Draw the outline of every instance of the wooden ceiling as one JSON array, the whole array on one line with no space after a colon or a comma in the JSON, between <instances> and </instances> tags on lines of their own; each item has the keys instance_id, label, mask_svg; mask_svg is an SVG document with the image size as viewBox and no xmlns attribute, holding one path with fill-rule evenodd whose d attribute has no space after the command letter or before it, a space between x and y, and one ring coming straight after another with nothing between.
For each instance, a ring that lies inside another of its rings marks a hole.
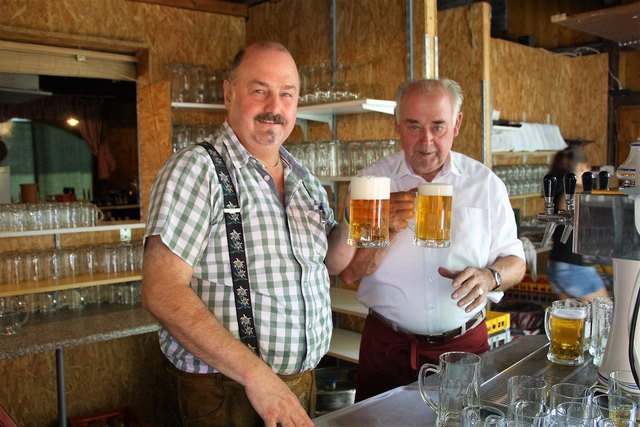
<instances>
[{"instance_id":1,"label":"wooden ceiling","mask_svg":"<svg viewBox=\"0 0 640 427\"><path fill-rule=\"evenodd\" d=\"M574 15L559 14L551 17L551 21L556 24L576 30L585 32L615 42L621 47L627 47L640 50L640 2L635 2L614 7L597 10Z\"/></svg>"}]
</instances>

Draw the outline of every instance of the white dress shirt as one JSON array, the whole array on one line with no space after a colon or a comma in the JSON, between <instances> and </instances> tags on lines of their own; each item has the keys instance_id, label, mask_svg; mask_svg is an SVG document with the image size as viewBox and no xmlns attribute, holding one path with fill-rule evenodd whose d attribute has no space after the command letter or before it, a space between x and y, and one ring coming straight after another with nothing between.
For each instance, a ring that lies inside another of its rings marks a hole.
<instances>
[{"instance_id":1,"label":"white dress shirt","mask_svg":"<svg viewBox=\"0 0 640 427\"><path fill-rule=\"evenodd\" d=\"M504 183L485 165L462 154L451 151L450 157L432 182L453 184L453 200L451 224L451 245L447 248L426 248L413 245L414 224L398 234L378 268L372 275L362 278L358 290L358 299L365 305L401 327L417 334L436 335L460 327L482 309L482 305L468 314L451 297L453 290L450 279L442 277L437 271L440 266L457 272L469 266L483 268L492 265L497 258L512 255L525 259L522 243L518 240L515 218ZM400 152L382 159L361 171L358 175L387 176L391 178L391 192L411 190L426 181L414 172L405 161L404 153ZM489 292L491 299L499 299L502 293L495 292Z\"/></svg>"}]
</instances>

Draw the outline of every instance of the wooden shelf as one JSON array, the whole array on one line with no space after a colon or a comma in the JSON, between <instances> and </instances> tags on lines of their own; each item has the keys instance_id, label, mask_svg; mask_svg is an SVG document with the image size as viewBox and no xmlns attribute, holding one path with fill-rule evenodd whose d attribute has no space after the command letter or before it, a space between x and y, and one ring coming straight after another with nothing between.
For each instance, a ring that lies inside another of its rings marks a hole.
<instances>
[{"instance_id":1,"label":"wooden shelf","mask_svg":"<svg viewBox=\"0 0 640 427\"><path fill-rule=\"evenodd\" d=\"M114 221L112 222L102 222L95 226L91 227L81 227L57 229L37 230L33 230L9 232L0 232L0 238L21 237L68 234L90 232L113 231L117 231L123 229L140 229L145 227L145 224L138 221Z\"/></svg>"},{"instance_id":2,"label":"wooden shelf","mask_svg":"<svg viewBox=\"0 0 640 427\"><path fill-rule=\"evenodd\" d=\"M515 195L509 196L509 199L518 199L537 198L542 198L542 194L538 193L531 193L529 194Z\"/></svg>"},{"instance_id":3,"label":"wooden shelf","mask_svg":"<svg viewBox=\"0 0 640 427\"><path fill-rule=\"evenodd\" d=\"M498 151L490 153L494 157L504 158L511 157L523 157L525 161L530 157L544 157L548 160L557 153L557 150L542 150L538 151Z\"/></svg>"},{"instance_id":4,"label":"wooden shelf","mask_svg":"<svg viewBox=\"0 0 640 427\"><path fill-rule=\"evenodd\" d=\"M142 279L141 272L126 272L128 273L108 274L97 274L90 276L79 276L53 280L46 280L34 282L25 282L17 284L0 284L0 297L5 297L56 291L77 288L122 283L140 280Z\"/></svg>"},{"instance_id":5,"label":"wooden shelf","mask_svg":"<svg viewBox=\"0 0 640 427\"><path fill-rule=\"evenodd\" d=\"M356 295L356 291L334 287L331 287L330 290L332 311L338 313L356 316L358 317L365 318L370 310L359 302Z\"/></svg>"},{"instance_id":6,"label":"wooden shelf","mask_svg":"<svg viewBox=\"0 0 640 427\"><path fill-rule=\"evenodd\" d=\"M386 114L393 114L395 107L395 101L372 99L360 99L358 100L345 101L330 103L298 106L298 111L297 118L303 120L308 120L329 123L333 115L339 115L360 114L374 112L378 112ZM207 110L219 112L224 112L226 107L222 104L188 103L182 102L172 102L170 107L181 109Z\"/></svg>"},{"instance_id":7,"label":"wooden shelf","mask_svg":"<svg viewBox=\"0 0 640 427\"><path fill-rule=\"evenodd\" d=\"M361 334L355 332L344 330L345 329L334 328L331 340L329 351L326 355L330 356L353 363L358 363L359 359L359 354Z\"/></svg>"}]
</instances>

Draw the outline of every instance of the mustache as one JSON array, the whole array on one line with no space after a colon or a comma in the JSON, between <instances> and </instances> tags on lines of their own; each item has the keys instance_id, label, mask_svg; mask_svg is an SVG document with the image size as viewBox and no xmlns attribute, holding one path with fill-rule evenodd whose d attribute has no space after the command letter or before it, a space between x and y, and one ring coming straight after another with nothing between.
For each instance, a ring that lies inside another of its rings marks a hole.
<instances>
[{"instance_id":1,"label":"mustache","mask_svg":"<svg viewBox=\"0 0 640 427\"><path fill-rule=\"evenodd\" d=\"M281 115L277 114L267 113L261 113L261 114L256 115L255 120L273 122L277 124L283 125L285 124L285 120L284 119Z\"/></svg>"}]
</instances>

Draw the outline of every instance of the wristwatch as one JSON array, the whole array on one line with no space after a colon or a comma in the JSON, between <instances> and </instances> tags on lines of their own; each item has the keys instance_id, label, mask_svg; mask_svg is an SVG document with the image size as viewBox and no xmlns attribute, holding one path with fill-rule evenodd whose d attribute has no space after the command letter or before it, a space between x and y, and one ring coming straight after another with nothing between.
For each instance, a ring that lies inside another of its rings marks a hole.
<instances>
[{"instance_id":1,"label":"wristwatch","mask_svg":"<svg viewBox=\"0 0 640 427\"><path fill-rule=\"evenodd\" d=\"M499 290L502 284L502 280L501 275L498 271L490 267L486 267L493 275L496 285L490 290L493 291Z\"/></svg>"}]
</instances>

